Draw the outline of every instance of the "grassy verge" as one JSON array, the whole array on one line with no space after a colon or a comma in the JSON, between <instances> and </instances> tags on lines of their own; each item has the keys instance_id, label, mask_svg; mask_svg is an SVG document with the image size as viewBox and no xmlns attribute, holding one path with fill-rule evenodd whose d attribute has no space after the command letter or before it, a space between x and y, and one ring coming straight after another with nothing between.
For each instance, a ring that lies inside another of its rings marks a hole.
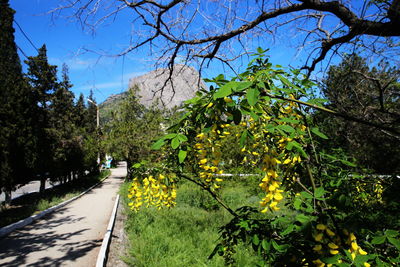
<instances>
[{"instance_id":1,"label":"grassy verge","mask_svg":"<svg viewBox=\"0 0 400 267\"><path fill-rule=\"evenodd\" d=\"M230 214L223 210L218 205L207 193L202 191L189 182L182 182L179 187L177 197L177 206L172 209L164 209L159 211L153 208L145 208L136 213L126 208L128 214L125 226L130 241L129 254L124 260L131 266L161 267L202 266L224 266L223 258L217 255L211 260L207 259L213 250L218 239L218 228L226 223L232 218ZM254 190L256 186L247 178L245 182L243 178L227 181L221 192L221 196L228 204L234 208L244 205L258 205L259 198ZM237 266L255 266L259 259L249 248L239 245L237 249L236 257ZM129 184L125 183L120 192L127 207L127 192Z\"/></svg>"},{"instance_id":2,"label":"grassy verge","mask_svg":"<svg viewBox=\"0 0 400 267\"><path fill-rule=\"evenodd\" d=\"M2 227L18 221L40 212L78 195L110 174L110 170L106 170L97 175L87 176L73 181L64 185L60 185L50 189L47 189L44 194L34 193L22 196L11 202L11 205L7 206L0 206L0 227Z\"/></svg>"}]
</instances>

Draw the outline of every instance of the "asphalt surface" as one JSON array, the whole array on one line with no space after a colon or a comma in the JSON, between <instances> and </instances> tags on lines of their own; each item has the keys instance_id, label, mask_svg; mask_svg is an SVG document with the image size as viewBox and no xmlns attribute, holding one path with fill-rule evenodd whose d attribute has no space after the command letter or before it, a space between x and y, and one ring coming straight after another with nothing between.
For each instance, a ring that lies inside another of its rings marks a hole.
<instances>
[{"instance_id":1,"label":"asphalt surface","mask_svg":"<svg viewBox=\"0 0 400 267\"><path fill-rule=\"evenodd\" d=\"M86 267L95 266L97 257L107 226L120 185L123 181L126 175L126 165L122 164L115 169L112 169L110 177L101 184L76 200L46 216L34 223L11 233L7 236L0 239L0 266L5 267L18 266L67 266Z\"/></svg>"},{"instance_id":2,"label":"asphalt surface","mask_svg":"<svg viewBox=\"0 0 400 267\"><path fill-rule=\"evenodd\" d=\"M40 186L40 181L33 181L17 189L11 193L11 198L14 199L25 194L27 194L35 192L39 192ZM56 182L52 183L48 180L49 181L46 181L45 187L46 189L50 188L59 184L59 182ZM2 192L0 194L0 202L4 201L5 199L5 194L6 193Z\"/></svg>"}]
</instances>

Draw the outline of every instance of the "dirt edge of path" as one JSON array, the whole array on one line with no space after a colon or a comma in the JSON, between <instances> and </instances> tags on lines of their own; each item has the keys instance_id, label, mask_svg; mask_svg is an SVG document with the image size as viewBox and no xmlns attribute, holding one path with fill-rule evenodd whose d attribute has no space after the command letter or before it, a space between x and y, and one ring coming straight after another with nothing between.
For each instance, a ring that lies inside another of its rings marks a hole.
<instances>
[{"instance_id":1,"label":"dirt edge of path","mask_svg":"<svg viewBox=\"0 0 400 267\"><path fill-rule=\"evenodd\" d=\"M129 243L128 237L125 231L124 224L127 217L124 204L122 198L120 198L120 202L118 206L116 218L111 238L107 259L105 266L120 267L128 267L129 265L124 262L122 258L127 256Z\"/></svg>"}]
</instances>

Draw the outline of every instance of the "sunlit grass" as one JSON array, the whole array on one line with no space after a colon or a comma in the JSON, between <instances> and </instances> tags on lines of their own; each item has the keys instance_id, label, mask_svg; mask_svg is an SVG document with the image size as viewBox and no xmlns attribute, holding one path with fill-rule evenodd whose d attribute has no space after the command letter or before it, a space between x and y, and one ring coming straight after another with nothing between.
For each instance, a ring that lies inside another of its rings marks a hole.
<instances>
[{"instance_id":1,"label":"sunlit grass","mask_svg":"<svg viewBox=\"0 0 400 267\"><path fill-rule=\"evenodd\" d=\"M220 208L217 202L207 193L188 182L184 182L179 185L177 196L177 207L170 209L158 210L154 208L143 208L139 212L127 211L128 215L125 225L130 242L128 257L124 260L131 266L164 267L199 266L224 266L224 259L216 255L210 261L208 258L218 241L219 236L218 231L219 227L227 223L232 217L228 212ZM251 185L245 186L246 181L233 181L228 182L221 192L222 199L234 208L245 205L255 205L260 200L252 194ZM259 259L250 248L239 244L235 257L237 266L255 266ZM120 191L126 205L127 200L126 193L130 184L125 183Z\"/></svg>"}]
</instances>

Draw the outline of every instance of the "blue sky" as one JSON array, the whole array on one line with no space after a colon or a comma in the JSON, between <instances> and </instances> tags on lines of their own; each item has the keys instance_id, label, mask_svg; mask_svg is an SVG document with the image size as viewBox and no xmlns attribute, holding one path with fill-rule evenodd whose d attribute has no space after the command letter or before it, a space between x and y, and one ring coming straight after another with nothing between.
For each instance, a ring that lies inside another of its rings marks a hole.
<instances>
[{"instance_id":1,"label":"blue sky","mask_svg":"<svg viewBox=\"0 0 400 267\"><path fill-rule=\"evenodd\" d=\"M56 7L59 1L39 0L10 0L11 7L16 11L15 20L33 44L29 42L17 25L15 25L15 39L18 46L27 56L35 56L38 52L34 49L46 44L50 64L58 65L60 70L63 63L68 64L71 82L74 84L73 91L77 97L82 92L86 97L92 88L96 100L100 103L111 94L116 94L126 90L129 78L143 74L153 69L154 62L148 56L150 52L145 50L135 51L124 57L99 56L99 54L113 55L119 52L129 44L131 28L130 19L127 13L122 13L115 21L101 26L93 33L82 29L79 24L66 17L68 13L64 12L61 17L53 18L47 13ZM297 55L295 49L291 47L289 39L278 40L271 45L267 45L262 48L271 47L270 54L273 63L283 65L302 66L301 55ZM212 77L227 70L217 63L209 69L203 70L203 77ZM252 45L255 49L258 44L256 38ZM26 60L25 56L20 52L21 61ZM97 52L88 52L87 50L95 51ZM248 63L243 61L244 66Z\"/></svg>"},{"instance_id":2,"label":"blue sky","mask_svg":"<svg viewBox=\"0 0 400 267\"><path fill-rule=\"evenodd\" d=\"M127 35L117 24L102 28L95 34L83 31L81 27L75 22L70 22L66 19L60 18L53 19L47 12L55 7L57 1L39 0L11 0L10 5L16 11L15 20L34 45L32 45L23 34L17 25L14 25L15 29L15 40L18 47L28 56L34 56L38 54L34 46L39 49L45 43L47 47L49 63L59 66L60 71L63 63L67 64L69 68L71 81L74 85L73 91L77 97L82 92L86 97L92 88L97 102L103 102L106 97L112 94L119 93L126 90L129 78L135 76L143 74L151 68L150 64L141 58L134 55L130 55L124 59L121 57L103 57L97 54L103 52L109 54L113 53L123 41L123 37ZM99 53L86 52L82 48L92 49ZM20 52L21 62L27 58Z\"/></svg>"}]
</instances>

